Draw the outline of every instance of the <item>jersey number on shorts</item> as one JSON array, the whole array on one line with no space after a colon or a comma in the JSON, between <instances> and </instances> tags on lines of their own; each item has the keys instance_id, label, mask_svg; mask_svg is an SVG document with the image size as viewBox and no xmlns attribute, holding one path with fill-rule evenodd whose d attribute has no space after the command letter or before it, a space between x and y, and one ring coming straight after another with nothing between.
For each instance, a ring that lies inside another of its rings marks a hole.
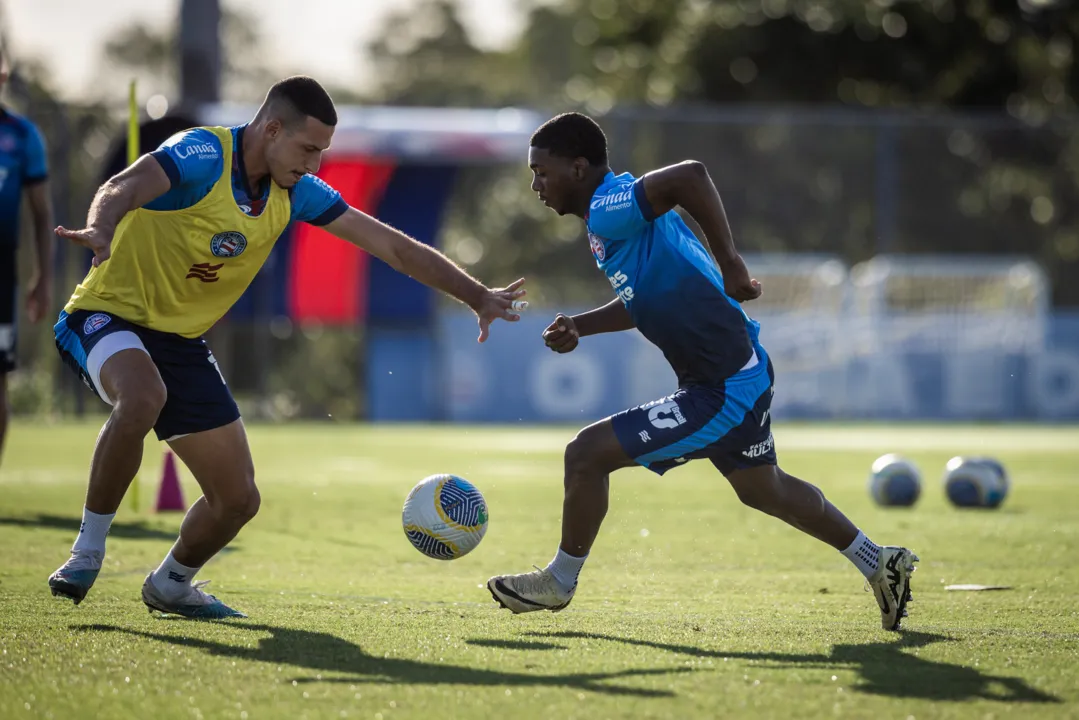
<instances>
[{"instance_id":1,"label":"jersey number on shorts","mask_svg":"<svg viewBox=\"0 0 1079 720\"><path fill-rule=\"evenodd\" d=\"M650 408L648 415L648 419L654 427L661 429L668 429L677 427L687 422L676 401L667 401Z\"/></svg>"}]
</instances>

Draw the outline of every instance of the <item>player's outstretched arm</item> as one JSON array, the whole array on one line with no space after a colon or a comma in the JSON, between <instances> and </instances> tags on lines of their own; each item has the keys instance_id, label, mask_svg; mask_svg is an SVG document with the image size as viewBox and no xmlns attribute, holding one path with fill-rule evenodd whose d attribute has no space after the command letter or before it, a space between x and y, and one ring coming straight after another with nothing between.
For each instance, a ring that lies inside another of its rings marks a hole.
<instances>
[{"instance_id":1,"label":"player's outstretched arm","mask_svg":"<svg viewBox=\"0 0 1079 720\"><path fill-rule=\"evenodd\" d=\"M398 271L456 298L470 307L478 316L480 329L479 342L484 342L488 336L490 323L496 319L514 322L521 318L513 311L526 306L517 299L525 295L525 290L521 289L525 279L520 279L503 289L489 289L435 249L417 241L355 208L349 207L342 215L325 226L326 230L376 256Z\"/></svg>"},{"instance_id":2,"label":"player's outstretched arm","mask_svg":"<svg viewBox=\"0 0 1079 720\"><path fill-rule=\"evenodd\" d=\"M705 166L697 161L686 161L646 174L643 178L645 193L654 215L658 217L677 206L683 207L701 227L712 255L722 271L728 295L740 302L760 297L761 285L751 278L743 260L735 248L733 237L721 198Z\"/></svg>"},{"instance_id":3,"label":"player's outstretched arm","mask_svg":"<svg viewBox=\"0 0 1079 720\"><path fill-rule=\"evenodd\" d=\"M122 218L129 212L143 206L167 192L171 186L171 181L158 161L150 155L144 155L133 164L104 183L97 192L88 211L86 227L80 230L72 230L61 227L56 228L57 235L71 240L92 250L94 254L93 264L96 268L109 257L112 238L116 228Z\"/></svg>"}]
</instances>

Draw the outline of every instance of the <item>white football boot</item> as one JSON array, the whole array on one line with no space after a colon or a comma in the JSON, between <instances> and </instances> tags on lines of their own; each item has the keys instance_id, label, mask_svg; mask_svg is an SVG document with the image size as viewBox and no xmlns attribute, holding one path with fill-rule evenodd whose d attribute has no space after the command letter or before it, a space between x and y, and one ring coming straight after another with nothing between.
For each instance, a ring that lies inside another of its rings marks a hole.
<instances>
[{"instance_id":1,"label":"white football boot","mask_svg":"<svg viewBox=\"0 0 1079 720\"><path fill-rule=\"evenodd\" d=\"M568 591L564 590L549 570L537 568L534 572L515 575L506 575L493 577L488 581L487 586L494 599L504 608L511 610L515 614L544 610L555 612L561 611L570 603L575 593L576 585Z\"/></svg>"},{"instance_id":2,"label":"white football boot","mask_svg":"<svg viewBox=\"0 0 1079 720\"><path fill-rule=\"evenodd\" d=\"M96 580L102 566L104 552L95 550L73 550L68 560L48 578L48 583L53 596L70 599L77 605L84 599Z\"/></svg>"},{"instance_id":3,"label":"white football boot","mask_svg":"<svg viewBox=\"0 0 1079 720\"><path fill-rule=\"evenodd\" d=\"M207 593L202 589L211 581L203 580L187 585L184 595L175 599L167 597L157 589L151 578L152 574L147 576L142 588L142 600L152 615L156 611L161 613L177 615L193 619L216 620L231 618L246 618L247 615L228 606L213 595Z\"/></svg>"},{"instance_id":4,"label":"white football boot","mask_svg":"<svg viewBox=\"0 0 1079 720\"><path fill-rule=\"evenodd\" d=\"M906 604L912 600L910 589L910 577L916 569L914 563L919 561L919 557L906 548L891 546L882 546L880 552L878 569L867 582L868 587L872 589L880 609L883 630L898 631L901 626L902 619L907 616Z\"/></svg>"}]
</instances>

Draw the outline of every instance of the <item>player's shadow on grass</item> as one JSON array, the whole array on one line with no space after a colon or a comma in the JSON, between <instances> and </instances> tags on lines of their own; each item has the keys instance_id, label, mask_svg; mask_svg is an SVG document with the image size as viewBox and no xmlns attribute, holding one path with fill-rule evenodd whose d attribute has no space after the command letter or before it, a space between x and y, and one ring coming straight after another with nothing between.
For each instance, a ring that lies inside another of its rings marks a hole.
<instances>
[{"instance_id":1,"label":"player's shadow on grass","mask_svg":"<svg viewBox=\"0 0 1079 720\"><path fill-rule=\"evenodd\" d=\"M553 675L535 675L444 664L426 663L405 658L379 657L367 653L359 646L331 634L259 624L250 624L240 621L225 624L230 629L269 633L270 637L260 637L255 648L185 636L154 633L101 624L77 625L70 627L75 631L113 632L201 650L213 656L291 666L322 673L346 673L346 677L323 678L319 677L295 678L298 683L330 682L351 684L381 682L423 685L443 685L561 687L604 694L643 697L673 697L672 691L626 687L606 682L614 679L691 672L690 668L677 667L623 670L618 672Z\"/></svg>"},{"instance_id":2,"label":"player's shadow on grass","mask_svg":"<svg viewBox=\"0 0 1079 720\"><path fill-rule=\"evenodd\" d=\"M0 516L0 525L31 528L61 530L75 533L79 532L81 525L81 518L50 515L46 514L38 514L37 516L21 517ZM177 530L164 530L150 526L141 520L134 522L113 522L109 531L109 537L140 540L166 540L171 542L176 540Z\"/></svg>"},{"instance_id":3,"label":"player's shadow on grass","mask_svg":"<svg viewBox=\"0 0 1079 720\"><path fill-rule=\"evenodd\" d=\"M530 636L565 639L603 640L652 648L697 657L752 660L776 663L772 668L816 666L857 670L861 679L852 688L864 693L910 699L961 701L983 699L1005 702L1044 703L1060 703L1060 699L1030 686L1020 679L985 674L973 668L927 660L904 650L924 647L933 643L955 641L947 636L916 632L902 632L896 641L864 644L836 644L830 654L798 654L759 652L732 652L656 642L586 632L531 632Z\"/></svg>"}]
</instances>

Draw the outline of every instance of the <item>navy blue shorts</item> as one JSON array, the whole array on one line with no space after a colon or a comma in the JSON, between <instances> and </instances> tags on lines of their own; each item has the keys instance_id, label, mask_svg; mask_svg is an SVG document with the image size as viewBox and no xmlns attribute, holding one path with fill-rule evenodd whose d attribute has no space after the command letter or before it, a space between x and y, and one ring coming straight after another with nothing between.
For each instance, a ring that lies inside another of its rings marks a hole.
<instances>
[{"instance_id":1,"label":"navy blue shorts","mask_svg":"<svg viewBox=\"0 0 1079 720\"><path fill-rule=\"evenodd\" d=\"M756 466L778 464L770 426L770 408L773 391L774 371L768 357L758 348L756 365L728 379L720 386L688 386L680 388L672 395L619 413L611 417L613 428L625 452L638 463L661 475L670 469L694 459L708 458L723 474Z\"/></svg>"},{"instance_id":2,"label":"navy blue shorts","mask_svg":"<svg viewBox=\"0 0 1079 720\"><path fill-rule=\"evenodd\" d=\"M224 426L240 418L240 413L214 358L203 338L190 338L145 328L106 312L79 310L69 314L63 311L54 327L55 342L62 359L101 400L113 404L100 384L100 371L106 360L114 354L124 349L140 349L147 353L159 371L167 392L167 398L154 429L159 440L167 440Z\"/></svg>"},{"instance_id":3,"label":"navy blue shorts","mask_svg":"<svg viewBox=\"0 0 1079 720\"><path fill-rule=\"evenodd\" d=\"M0 374L5 374L14 370L16 365L17 320L16 316L17 298L17 269L16 264L17 256L15 246L7 247L0 244Z\"/></svg>"}]
</instances>

